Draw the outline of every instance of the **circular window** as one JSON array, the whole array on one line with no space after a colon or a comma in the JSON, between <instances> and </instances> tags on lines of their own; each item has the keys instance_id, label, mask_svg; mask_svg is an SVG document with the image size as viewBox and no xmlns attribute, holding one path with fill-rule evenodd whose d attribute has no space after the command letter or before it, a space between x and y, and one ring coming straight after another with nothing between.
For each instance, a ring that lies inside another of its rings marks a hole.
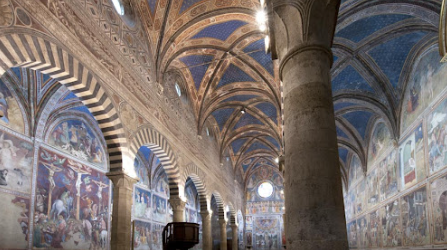
<instances>
[{"instance_id":1,"label":"circular window","mask_svg":"<svg viewBox=\"0 0 447 250\"><path fill-rule=\"evenodd\" d=\"M178 83L176 81L175 85L175 89L178 96L181 97L182 95L182 91Z\"/></svg>"},{"instance_id":2,"label":"circular window","mask_svg":"<svg viewBox=\"0 0 447 250\"><path fill-rule=\"evenodd\" d=\"M258 194L263 198L267 198L271 196L273 192L273 187L271 183L267 182L264 182L260 184L258 188Z\"/></svg>"},{"instance_id":3,"label":"circular window","mask_svg":"<svg viewBox=\"0 0 447 250\"><path fill-rule=\"evenodd\" d=\"M116 11L120 16L124 15L124 7L121 1L122 0L112 0L113 5Z\"/></svg>"}]
</instances>

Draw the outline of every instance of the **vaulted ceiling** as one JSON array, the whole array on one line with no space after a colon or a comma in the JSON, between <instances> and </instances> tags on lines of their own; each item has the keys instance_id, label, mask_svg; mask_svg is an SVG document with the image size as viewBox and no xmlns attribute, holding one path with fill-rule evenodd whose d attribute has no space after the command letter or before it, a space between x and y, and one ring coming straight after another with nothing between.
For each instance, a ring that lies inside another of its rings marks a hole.
<instances>
[{"instance_id":1,"label":"vaulted ceiling","mask_svg":"<svg viewBox=\"0 0 447 250\"><path fill-rule=\"evenodd\" d=\"M282 148L281 86L277 72L277 65L265 51L264 34L259 30L255 17L259 7L259 0L145 0L146 4L140 6L141 17L147 25L150 48L154 56L158 82L166 72L175 71L183 76L185 89L193 107L199 134L205 127L215 132L223 160L228 155L236 169L244 175L253 168L267 165L276 166L274 159L281 154ZM346 163L348 156L355 153L366 165L366 153L374 124L379 121L385 123L393 138L400 136L400 111L404 92L412 63L422 51L436 45L441 0L343 0L340 9L337 28L333 46L334 64L332 71L333 94L341 164Z\"/></svg>"}]
</instances>

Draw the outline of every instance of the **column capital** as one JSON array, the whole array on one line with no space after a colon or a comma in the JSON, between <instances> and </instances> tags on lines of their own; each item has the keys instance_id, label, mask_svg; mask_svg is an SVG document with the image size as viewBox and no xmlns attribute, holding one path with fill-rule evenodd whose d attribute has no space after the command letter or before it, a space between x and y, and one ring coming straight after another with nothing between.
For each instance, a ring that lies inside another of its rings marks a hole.
<instances>
[{"instance_id":1,"label":"column capital","mask_svg":"<svg viewBox=\"0 0 447 250\"><path fill-rule=\"evenodd\" d=\"M113 182L114 187L123 188L131 190L133 190L133 185L137 183L138 182L138 178L136 178L132 177L121 171L118 171L114 172L110 172L105 175Z\"/></svg>"},{"instance_id":2,"label":"column capital","mask_svg":"<svg viewBox=\"0 0 447 250\"><path fill-rule=\"evenodd\" d=\"M233 230L237 230L238 229L238 225L234 224L230 224L232 225L230 226L232 229Z\"/></svg>"},{"instance_id":3,"label":"column capital","mask_svg":"<svg viewBox=\"0 0 447 250\"><path fill-rule=\"evenodd\" d=\"M219 219L218 221L220 225L225 225L226 227L227 221L225 220Z\"/></svg>"},{"instance_id":4,"label":"column capital","mask_svg":"<svg viewBox=\"0 0 447 250\"><path fill-rule=\"evenodd\" d=\"M335 26L337 22L338 11L340 4L340 0L268 0L267 6L269 15L270 37L272 51L281 61L288 55L303 51L303 48L308 51L309 46L318 46L330 52L332 46L333 36L335 32Z\"/></svg>"},{"instance_id":5,"label":"column capital","mask_svg":"<svg viewBox=\"0 0 447 250\"><path fill-rule=\"evenodd\" d=\"M180 197L174 197L169 199L169 202L172 207L173 210L176 211L183 211L185 209L186 203L187 202L183 201Z\"/></svg>"},{"instance_id":6,"label":"column capital","mask_svg":"<svg viewBox=\"0 0 447 250\"><path fill-rule=\"evenodd\" d=\"M212 215L212 212L208 211L201 211L199 212L202 217L202 220L206 219L210 219Z\"/></svg>"}]
</instances>

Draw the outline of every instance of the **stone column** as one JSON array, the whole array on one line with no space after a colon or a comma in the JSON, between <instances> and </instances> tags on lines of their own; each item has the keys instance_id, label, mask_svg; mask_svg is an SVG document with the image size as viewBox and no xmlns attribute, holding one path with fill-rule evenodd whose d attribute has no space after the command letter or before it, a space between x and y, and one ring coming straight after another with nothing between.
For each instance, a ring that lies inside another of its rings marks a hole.
<instances>
[{"instance_id":1,"label":"stone column","mask_svg":"<svg viewBox=\"0 0 447 250\"><path fill-rule=\"evenodd\" d=\"M272 11L270 15L272 36L273 55L279 57L280 67L280 77L283 82L284 89L285 149L285 165L287 178L285 183L286 233L287 249L314 250L326 249L337 250L347 250L348 248L338 153L331 85L330 70L333 60L331 49L340 0L269 0L269 6Z\"/></svg>"},{"instance_id":2,"label":"stone column","mask_svg":"<svg viewBox=\"0 0 447 250\"><path fill-rule=\"evenodd\" d=\"M211 213L208 211L201 211L200 214L202 218L202 246L203 250L212 250L212 236L211 227L212 229L211 223L211 219L212 213Z\"/></svg>"},{"instance_id":3,"label":"stone column","mask_svg":"<svg viewBox=\"0 0 447 250\"><path fill-rule=\"evenodd\" d=\"M113 182L113 208L112 217L111 240L110 249L115 250L122 250L131 249L132 239L131 230L132 232L131 220L131 216L133 197L133 185L138 181L122 172L111 172L107 174L109 179Z\"/></svg>"},{"instance_id":4,"label":"stone column","mask_svg":"<svg viewBox=\"0 0 447 250\"><path fill-rule=\"evenodd\" d=\"M219 221L221 232L221 237L220 250L227 250L227 238L226 225L226 221L224 220L219 219Z\"/></svg>"},{"instance_id":5,"label":"stone column","mask_svg":"<svg viewBox=\"0 0 447 250\"><path fill-rule=\"evenodd\" d=\"M180 197L173 197L169 199L170 204L173 210L173 222L185 222L184 214L186 202L181 199Z\"/></svg>"},{"instance_id":6,"label":"stone column","mask_svg":"<svg viewBox=\"0 0 447 250\"><path fill-rule=\"evenodd\" d=\"M232 224L231 226L232 232L232 250L237 250L238 248L238 226L236 224Z\"/></svg>"}]
</instances>

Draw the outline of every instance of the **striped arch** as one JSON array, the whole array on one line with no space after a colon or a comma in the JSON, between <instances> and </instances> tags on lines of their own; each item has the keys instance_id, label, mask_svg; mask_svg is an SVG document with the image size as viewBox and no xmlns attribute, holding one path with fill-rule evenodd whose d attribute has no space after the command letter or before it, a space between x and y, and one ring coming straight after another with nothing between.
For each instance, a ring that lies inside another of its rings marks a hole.
<instances>
[{"instance_id":1,"label":"striped arch","mask_svg":"<svg viewBox=\"0 0 447 250\"><path fill-rule=\"evenodd\" d=\"M2 75L9 69L13 67L23 67L39 71L51 77L67 87L71 91L81 100L93 115L97 121L105 139L109 156L110 164L110 171L116 171L121 169L123 165L123 157L122 152L127 146L127 140L122 125L115 107L93 72L84 66L81 61L76 58L66 49L49 40L51 39L42 35L22 33L12 33L2 30L0 37L0 75Z\"/></svg>"},{"instance_id":2,"label":"striped arch","mask_svg":"<svg viewBox=\"0 0 447 250\"><path fill-rule=\"evenodd\" d=\"M171 147L166 139L158 132L150 128L146 127L141 129L135 133L132 137L130 147L130 152L129 152L131 159L135 159L140 147L145 146L147 147L157 156L167 175L169 184L170 192L170 197L179 197L179 168L178 168L175 155Z\"/></svg>"},{"instance_id":3,"label":"striped arch","mask_svg":"<svg viewBox=\"0 0 447 250\"><path fill-rule=\"evenodd\" d=\"M198 193L199 197L200 207L200 211L208 211L208 207L206 195L207 194L206 187L205 183L201 180L205 180L206 177L205 173L194 164L191 164L186 166L181 177L181 182L182 186L186 188L186 182L188 178L190 178L194 184Z\"/></svg>"},{"instance_id":4,"label":"striped arch","mask_svg":"<svg viewBox=\"0 0 447 250\"><path fill-rule=\"evenodd\" d=\"M224 203L222 198L220 194L216 191L214 191L212 195L213 198L213 195L215 199L218 206L218 216L219 220L225 220L225 214Z\"/></svg>"},{"instance_id":5,"label":"striped arch","mask_svg":"<svg viewBox=\"0 0 447 250\"><path fill-rule=\"evenodd\" d=\"M236 225L236 215L237 217L236 211L232 203L230 202L228 205L230 213L230 218L228 218L231 224L232 225Z\"/></svg>"}]
</instances>

